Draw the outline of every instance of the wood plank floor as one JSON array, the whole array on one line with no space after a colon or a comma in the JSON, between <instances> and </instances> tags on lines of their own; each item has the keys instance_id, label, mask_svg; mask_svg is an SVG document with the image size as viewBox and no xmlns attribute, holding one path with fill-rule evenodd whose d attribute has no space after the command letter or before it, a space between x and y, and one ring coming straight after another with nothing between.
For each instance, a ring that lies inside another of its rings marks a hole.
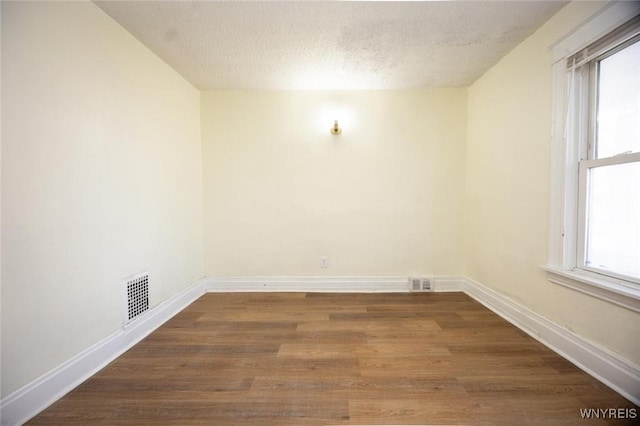
<instances>
[{"instance_id":1,"label":"wood plank floor","mask_svg":"<svg viewBox=\"0 0 640 426\"><path fill-rule=\"evenodd\" d=\"M330 294L274 293L212 294L203 296L132 349L29 422L34 425L141 424L327 425L384 424L552 425L638 424L638 420L581 420L580 408L633 408L637 407L462 293L388 294Z\"/></svg>"}]
</instances>

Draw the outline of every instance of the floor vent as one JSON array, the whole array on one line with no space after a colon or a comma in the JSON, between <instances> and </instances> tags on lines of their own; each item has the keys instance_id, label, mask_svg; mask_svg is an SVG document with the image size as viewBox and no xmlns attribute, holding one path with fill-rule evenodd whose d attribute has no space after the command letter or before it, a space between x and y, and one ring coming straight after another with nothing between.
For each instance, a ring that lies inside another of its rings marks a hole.
<instances>
[{"instance_id":1,"label":"floor vent","mask_svg":"<svg viewBox=\"0 0 640 426\"><path fill-rule=\"evenodd\" d=\"M145 272L125 278L127 294L127 322L131 321L149 309L149 273Z\"/></svg>"},{"instance_id":2,"label":"floor vent","mask_svg":"<svg viewBox=\"0 0 640 426\"><path fill-rule=\"evenodd\" d=\"M414 292L427 291L432 291L432 279L423 277L409 278L410 287L410 291Z\"/></svg>"}]
</instances>

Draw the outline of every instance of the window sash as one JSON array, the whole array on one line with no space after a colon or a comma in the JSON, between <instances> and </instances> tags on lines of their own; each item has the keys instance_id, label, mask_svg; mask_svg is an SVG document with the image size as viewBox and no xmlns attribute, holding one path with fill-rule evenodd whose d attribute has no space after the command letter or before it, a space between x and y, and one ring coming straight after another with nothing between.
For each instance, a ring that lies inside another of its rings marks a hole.
<instances>
[{"instance_id":1,"label":"window sash","mask_svg":"<svg viewBox=\"0 0 640 426\"><path fill-rule=\"evenodd\" d=\"M578 106L584 108L588 111L588 119L578 124L586 131L586 144L581 151L581 159L595 159L597 156L597 136L598 132L597 123L599 87L599 72L600 62L605 59L636 43L640 43L640 15L632 20L635 35L625 40L617 40L609 41L608 49L602 52L588 63L576 68L583 73L582 81L584 82L582 89L583 99L588 99L588 105ZM588 73L588 77L584 75Z\"/></svg>"},{"instance_id":2,"label":"window sash","mask_svg":"<svg viewBox=\"0 0 640 426\"><path fill-rule=\"evenodd\" d=\"M612 166L640 162L640 153L630 153L599 159L580 160L579 165L579 191L578 208L576 268L578 270L591 272L636 284L640 284L640 280L637 278L618 273L613 271L596 268L585 263L587 254L586 250L587 238L587 217L589 189L589 185L588 178L590 170L599 167Z\"/></svg>"}]
</instances>

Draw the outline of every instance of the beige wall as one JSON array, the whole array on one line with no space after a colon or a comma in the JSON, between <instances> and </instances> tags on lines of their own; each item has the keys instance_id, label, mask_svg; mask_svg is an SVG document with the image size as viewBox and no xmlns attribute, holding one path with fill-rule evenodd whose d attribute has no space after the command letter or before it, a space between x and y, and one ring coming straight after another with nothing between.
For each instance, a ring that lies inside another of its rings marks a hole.
<instances>
[{"instance_id":1,"label":"beige wall","mask_svg":"<svg viewBox=\"0 0 640 426\"><path fill-rule=\"evenodd\" d=\"M511 52L468 89L468 103L466 197L467 201L465 226L466 248L466 276L490 287L523 304L534 311L635 362L640 364L640 316L630 311L550 283L539 266L547 262L551 117L551 52L547 47L596 11L602 4L578 1L564 8L533 35Z\"/></svg>"},{"instance_id":2,"label":"beige wall","mask_svg":"<svg viewBox=\"0 0 640 426\"><path fill-rule=\"evenodd\" d=\"M203 276L202 202L199 92L91 3L29 2L2 2L2 393L3 397L116 331L124 320L123 277L147 269L151 272L150 301L154 306Z\"/></svg>"},{"instance_id":3,"label":"beige wall","mask_svg":"<svg viewBox=\"0 0 640 426\"><path fill-rule=\"evenodd\" d=\"M341 92L203 92L202 97L202 119L205 226L205 261L207 276L370 276L424 274L456 274L462 272L463 214L466 102L466 89L421 91ZM342 121L343 133L336 137L329 132L334 116ZM321 256L328 256L329 268L320 269Z\"/></svg>"}]
</instances>

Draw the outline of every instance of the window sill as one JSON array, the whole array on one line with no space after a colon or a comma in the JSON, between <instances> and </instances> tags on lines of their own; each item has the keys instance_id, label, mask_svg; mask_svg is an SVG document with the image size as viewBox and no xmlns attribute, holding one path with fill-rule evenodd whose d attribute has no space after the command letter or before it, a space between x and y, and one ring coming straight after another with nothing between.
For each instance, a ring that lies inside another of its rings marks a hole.
<instances>
[{"instance_id":1,"label":"window sill","mask_svg":"<svg viewBox=\"0 0 640 426\"><path fill-rule=\"evenodd\" d=\"M563 270L555 267L547 266L541 266L547 272L548 280L553 283L578 291L623 307L636 312L640 312L640 288L636 288L611 280L594 276L576 272Z\"/></svg>"}]
</instances>

